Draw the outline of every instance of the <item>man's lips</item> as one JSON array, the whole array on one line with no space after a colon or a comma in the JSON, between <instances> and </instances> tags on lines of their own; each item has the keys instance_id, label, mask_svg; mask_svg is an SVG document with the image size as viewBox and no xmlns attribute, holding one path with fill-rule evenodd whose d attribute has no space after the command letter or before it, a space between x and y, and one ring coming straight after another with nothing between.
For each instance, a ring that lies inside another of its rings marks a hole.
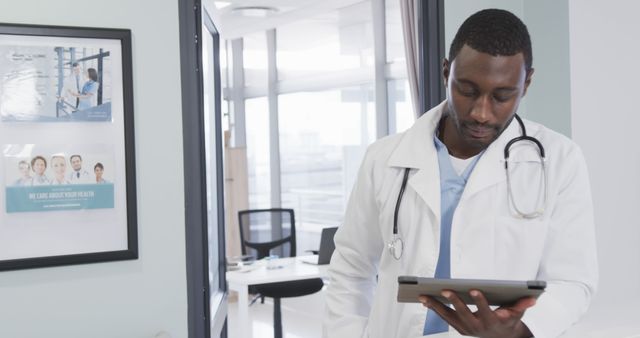
<instances>
[{"instance_id":1,"label":"man's lips","mask_svg":"<svg viewBox=\"0 0 640 338\"><path fill-rule=\"evenodd\" d=\"M493 135L495 131L493 128L477 126L466 126L469 135L474 138L482 139L487 138L493 136Z\"/></svg>"}]
</instances>

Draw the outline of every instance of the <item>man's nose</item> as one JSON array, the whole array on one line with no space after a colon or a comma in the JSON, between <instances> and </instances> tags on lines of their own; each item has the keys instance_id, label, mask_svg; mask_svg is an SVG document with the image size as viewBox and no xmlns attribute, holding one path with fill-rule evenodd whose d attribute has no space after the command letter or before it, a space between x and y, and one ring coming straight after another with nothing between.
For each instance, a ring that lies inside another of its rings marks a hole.
<instances>
[{"instance_id":1,"label":"man's nose","mask_svg":"<svg viewBox=\"0 0 640 338\"><path fill-rule=\"evenodd\" d=\"M471 112L470 117L474 119L477 123L483 124L489 122L491 115L492 106L491 108L492 99L487 95L481 95L475 102Z\"/></svg>"}]
</instances>

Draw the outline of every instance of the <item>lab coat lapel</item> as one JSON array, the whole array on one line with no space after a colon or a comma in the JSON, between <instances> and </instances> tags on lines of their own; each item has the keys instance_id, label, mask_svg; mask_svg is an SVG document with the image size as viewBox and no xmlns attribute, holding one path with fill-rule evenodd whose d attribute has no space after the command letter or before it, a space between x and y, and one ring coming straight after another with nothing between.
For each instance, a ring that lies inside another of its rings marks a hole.
<instances>
[{"instance_id":1,"label":"lab coat lapel","mask_svg":"<svg viewBox=\"0 0 640 338\"><path fill-rule=\"evenodd\" d=\"M387 165L391 167L418 169L416 173L410 177L408 184L424 201L436 217L439 223L440 217L440 176L437 153L433 140L435 130L442 115L446 100L426 113L407 131L390 157ZM504 148L508 141L520 135L519 124L513 119L505 131L486 150L476 165L471 175L461 198L462 201L487 188L506 180L506 175L504 169Z\"/></svg>"},{"instance_id":2,"label":"lab coat lapel","mask_svg":"<svg viewBox=\"0 0 640 338\"><path fill-rule=\"evenodd\" d=\"M415 124L405 134L389 159L388 164L391 167L418 169L410 178L407 185L416 192L429 208L439 222L440 218L440 177L437 154L437 151L433 142L434 132L440 120L446 101L427 112L417 120Z\"/></svg>"},{"instance_id":3,"label":"lab coat lapel","mask_svg":"<svg viewBox=\"0 0 640 338\"><path fill-rule=\"evenodd\" d=\"M519 125L514 118L507 128L486 150L478 162L470 176L462 196L461 201L466 199L483 190L507 179L504 167L504 148L511 139L520 135Z\"/></svg>"}]
</instances>

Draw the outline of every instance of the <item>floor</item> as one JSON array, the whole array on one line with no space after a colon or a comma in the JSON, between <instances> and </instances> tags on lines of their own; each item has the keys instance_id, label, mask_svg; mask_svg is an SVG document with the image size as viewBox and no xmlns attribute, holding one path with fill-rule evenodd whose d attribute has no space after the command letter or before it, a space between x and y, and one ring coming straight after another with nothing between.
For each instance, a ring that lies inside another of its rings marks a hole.
<instances>
[{"instance_id":1,"label":"floor","mask_svg":"<svg viewBox=\"0 0 640 338\"><path fill-rule=\"evenodd\" d=\"M564 334L562 338L640 338L640 325L637 318L639 300L631 296L626 302L595 304L577 325ZM324 312L324 290L313 295L282 300L282 307L283 328L285 338L321 338L321 322ZM273 338L273 306L267 298L264 305L258 301L249 309L252 317L253 338ZM246 323L237 323L237 313L238 309L237 302L231 301L228 305L228 338L238 338L238 326ZM451 330L448 334L442 334L437 337L463 337ZM232 295L229 299L235 299Z\"/></svg>"},{"instance_id":2,"label":"floor","mask_svg":"<svg viewBox=\"0 0 640 338\"><path fill-rule=\"evenodd\" d=\"M283 330L285 338L317 338L321 337L321 321L324 310L324 294L322 290L318 294L303 297L284 299L282 301L282 310ZM273 338L273 305L268 297L262 305L258 299L250 308L250 314L252 319L253 333L253 338ZM238 309L237 302L230 302L228 305L228 336L232 338L238 337L239 325L246 325L246 323L237 323L237 313Z\"/></svg>"}]
</instances>

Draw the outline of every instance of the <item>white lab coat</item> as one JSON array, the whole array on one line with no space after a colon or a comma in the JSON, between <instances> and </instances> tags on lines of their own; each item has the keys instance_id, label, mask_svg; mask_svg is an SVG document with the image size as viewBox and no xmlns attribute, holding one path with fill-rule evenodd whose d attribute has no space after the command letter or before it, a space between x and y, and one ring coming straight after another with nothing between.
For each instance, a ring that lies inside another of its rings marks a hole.
<instances>
[{"instance_id":1,"label":"white lab coat","mask_svg":"<svg viewBox=\"0 0 640 338\"><path fill-rule=\"evenodd\" d=\"M95 180L95 175L88 174L90 173L85 170L81 169L80 168L80 173L79 178L77 174L78 172L72 169L71 173L69 173L67 177L71 184L87 184L96 183Z\"/></svg>"},{"instance_id":2,"label":"white lab coat","mask_svg":"<svg viewBox=\"0 0 640 338\"><path fill-rule=\"evenodd\" d=\"M336 248L331 260L323 332L325 337L391 337L404 338L421 336L427 309L419 304L397 303L397 277L401 275L434 276L439 250L440 212L440 185L438 161L433 139L435 129L441 117L446 101L424 115L407 132L387 137L371 145L367 151L349 201L343 224L335 236ZM451 239L451 278L460 278L526 280L538 279L547 281L548 287L535 306L527 311L522 320L537 338L556 337L574 323L587 309L597 285L598 273L592 204L586 165L579 147L569 139L536 123L525 121L528 135L536 137L545 147L548 182L548 196L546 209L541 219L514 218L508 199L503 149L508 141L521 134L515 119L497 140L486 149L471 175L453 217ZM521 141L521 146L513 147L510 164L517 174L511 178L518 206L531 212L541 191L539 161L536 148ZM400 260L395 260L386 248L392 236L394 210L404 171L407 167L412 168L399 213L398 228L404 242L404 254Z\"/></svg>"}]
</instances>

